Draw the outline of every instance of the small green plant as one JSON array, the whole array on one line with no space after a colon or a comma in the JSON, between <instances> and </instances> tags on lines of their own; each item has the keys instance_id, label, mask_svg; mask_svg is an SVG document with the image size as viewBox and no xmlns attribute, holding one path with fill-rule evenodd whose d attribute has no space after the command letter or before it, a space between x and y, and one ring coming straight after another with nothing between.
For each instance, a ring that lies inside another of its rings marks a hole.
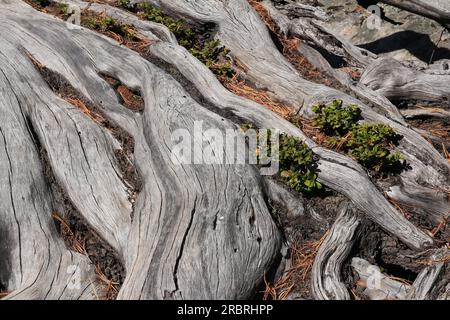
<instances>
[{"instance_id":1,"label":"small green plant","mask_svg":"<svg viewBox=\"0 0 450 320\"><path fill-rule=\"evenodd\" d=\"M335 100L327 104L318 104L314 105L312 109L315 114L314 120L316 125L322 129L325 133L330 134L340 133L341 134L347 132L353 128L357 123L361 115L361 111L359 107L355 105L350 105L343 107L343 100Z\"/></svg>"},{"instance_id":2,"label":"small green plant","mask_svg":"<svg viewBox=\"0 0 450 320\"><path fill-rule=\"evenodd\" d=\"M98 28L102 30L103 31L105 31L113 29L118 24L113 18L109 17L105 17L101 19L100 19L98 23Z\"/></svg>"},{"instance_id":3,"label":"small green plant","mask_svg":"<svg viewBox=\"0 0 450 320\"><path fill-rule=\"evenodd\" d=\"M98 30L104 32L110 31L119 35L127 39L133 39L133 35L130 31L130 26L123 24L108 16L99 18L94 16L88 16L83 18L81 22L83 26L94 30Z\"/></svg>"},{"instance_id":4,"label":"small green plant","mask_svg":"<svg viewBox=\"0 0 450 320\"><path fill-rule=\"evenodd\" d=\"M128 8L130 5L130 0L118 0L117 2L118 6L125 7L123 8Z\"/></svg>"},{"instance_id":5,"label":"small green plant","mask_svg":"<svg viewBox=\"0 0 450 320\"><path fill-rule=\"evenodd\" d=\"M218 63L217 61L221 55L226 55L229 51L225 48L220 46L220 42L217 40L213 40L205 42L203 46L197 45L190 49L189 50L192 55L193 55L203 63L209 68L217 75L229 76L233 76L233 71L229 63Z\"/></svg>"},{"instance_id":6,"label":"small green plant","mask_svg":"<svg viewBox=\"0 0 450 320\"><path fill-rule=\"evenodd\" d=\"M34 0L32 1L42 7L45 7L49 5L50 4L50 0Z\"/></svg>"},{"instance_id":7,"label":"small green plant","mask_svg":"<svg viewBox=\"0 0 450 320\"><path fill-rule=\"evenodd\" d=\"M180 45L187 47L192 47L194 40L195 36L195 32L191 28L185 27L181 20L175 19L166 15L159 9L152 6L148 3L139 3L137 8L143 12L143 15L147 20L165 25L176 37Z\"/></svg>"},{"instance_id":8,"label":"small green plant","mask_svg":"<svg viewBox=\"0 0 450 320\"><path fill-rule=\"evenodd\" d=\"M322 185L317 181L316 164L316 157L312 150L298 138L284 134L280 134L279 138L278 153L278 160L280 176L287 185L292 189L296 191L310 194L318 191L322 189ZM255 130L259 148L258 152L258 164L260 159L259 155L262 152L269 157L273 157L272 150L272 132L269 130L265 136L261 134L254 124L247 123L240 126L242 131L246 133L250 130ZM262 143L261 139L266 139L266 143Z\"/></svg>"},{"instance_id":9,"label":"small green plant","mask_svg":"<svg viewBox=\"0 0 450 320\"><path fill-rule=\"evenodd\" d=\"M246 132L251 129L255 129L255 125L251 123L245 123L240 126L242 131L245 132Z\"/></svg>"},{"instance_id":10,"label":"small green plant","mask_svg":"<svg viewBox=\"0 0 450 320\"><path fill-rule=\"evenodd\" d=\"M388 171L392 171L403 166L402 158L399 152L392 151L394 147L402 138L389 126L382 124L358 124L361 115L361 111L359 107L355 105L351 105L344 107L342 100L335 100L327 104L318 104L313 106L313 110L316 115L314 119L317 126L330 136L327 142L327 146L344 150L351 156L367 168L379 172L383 170Z\"/></svg>"},{"instance_id":11,"label":"small green plant","mask_svg":"<svg viewBox=\"0 0 450 320\"><path fill-rule=\"evenodd\" d=\"M69 9L69 5L66 3L58 3L58 8L60 12L61 13L65 15L68 14Z\"/></svg>"},{"instance_id":12,"label":"small green plant","mask_svg":"<svg viewBox=\"0 0 450 320\"><path fill-rule=\"evenodd\" d=\"M317 180L317 174L315 168L316 161L313 151L309 148L297 138L283 134L280 135L279 154L279 162L281 173L281 177L286 181L290 188L298 192L302 192L311 193L322 189L322 185Z\"/></svg>"},{"instance_id":13,"label":"small green plant","mask_svg":"<svg viewBox=\"0 0 450 320\"><path fill-rule=\"evenodd\" d=\"M175 36L179 44L189 50L191 54L197 58L209 68L213 72L217 75L231 77L234 73L229 63L219 62L219 58L225 56L230 51L222 46L220 46L220 42L215 40L206 41L197 35L203 31L199 30L195 30L185 25L181 20L175 19L166 15L159 9L154 7L147 3L141 3L136 7L143 13L143 17L148 20L165 25Z\"/></svg>"},{"instance_id":14,"label":"small green plant","mask_svg":"<svg viewBox=\"0 0 450 320\"><path fill-rule=\"evenodd\" d=\"M348 149L349 154L367 168L377 171L393 169L401 164L402 157L399 152L394 152L390 150L403 138L390 127L383 124L363 124L355 127L351 130L349 138L345 144L345 148Z\"/></svg>"}]
</instances>

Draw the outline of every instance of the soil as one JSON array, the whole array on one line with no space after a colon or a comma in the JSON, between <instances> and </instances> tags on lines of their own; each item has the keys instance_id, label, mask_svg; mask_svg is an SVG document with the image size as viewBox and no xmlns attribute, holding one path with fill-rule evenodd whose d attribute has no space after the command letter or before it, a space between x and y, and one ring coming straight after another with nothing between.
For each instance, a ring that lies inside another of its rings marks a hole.
<instances>
[{"instance_id":1,"label":"soil","mask_svg":"<svg viewBox=\"0 0 450 320\"><path fill-rule=\"evenodd\" d=\"M280 264L280 270L273 274L273 278L267 277L269 287L277 287L277 300L282 296L286 299L314 299L311 292L310 268L317 252L317 245L331 227L335 220L337 212L336 209L342 202L346 200L344 196L330 190L324 190L320 195L308 196L299 195L299 197L304 199L305 214L298 216L291 216L288 212L282 205L273 202L269 205L272 209L272 214L277 222L284 236L287 251L281 259ZM295 264L307 265L306 269ZM275 297L267 296L266 299L271 299Z\"/></svg>"}]
</instances>

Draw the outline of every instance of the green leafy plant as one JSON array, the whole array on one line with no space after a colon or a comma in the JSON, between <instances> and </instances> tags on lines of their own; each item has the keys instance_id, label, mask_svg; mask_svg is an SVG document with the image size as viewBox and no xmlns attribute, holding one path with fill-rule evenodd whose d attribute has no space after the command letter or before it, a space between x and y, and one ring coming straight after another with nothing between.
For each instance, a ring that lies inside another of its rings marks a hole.
<instances>
[{"instance_id":1,"label":"green leafy plant","mask_svg":"<svg viewBox=\"0 0 450 320\"><path fill-rule=\"evenodd\" d=\"M159 9L154 7L147 3L140 3L137 7L142 13L143 17L148 20L165 25L176 37L179 44L189 50L192 55L193 55L208 67L213 72L217 75L231 77L234 73L229 63L223 62L219 62L219 58L228 54L229 50L220 45L220 41L214 40L204 41L204 37L200 37L197 35L203 31L195 29L186 26L181 20L175 19L166 15Z\"/></svg>"},{"instance_id":2,"label":"green leafy plant","mask_svg":"<svg viewBox=\"0 0 450 320\"><path fill-rule=\"evenodd\" d=\"M65 15L68 14L69 9L69 5L66 3L58 3L58 8L60 12L61 13Z\"/></svg>"},{"instance_id":3,"label":"green leafy plant","mask_svg":"<svg viewBox=\"0 0 450 320\"><path fill-rule=\"evenodd\" d=\"M32 1L42 7L45 7L49 5L50 4L50 0L34 0Z\"/></svg>"},{"instance_id":4,"label":"green leafy plant","mask_svg":"<svg viewBox=\"0 0 450 320\"><path fill-rule=\"evenodd\" d=\"M318 104L312 107L315 114L314 118L316 125L328 135L327 146L343 150L367 168L379 172L383 170L388 171L392 171L403 166L402 158L399 152L394 152L392 148L403 138L389 126L382 124L358 124L361 115L361 111L359 107L355 105L349 105L344 107L342 100L335 100L327 104Z\"/></svg>"},{"instance_id":5,"label":"green leafy plant","mask_svg":"<svg viewBox=\"0 0 450 320\"><path fill-rule=\"evenodd\" d=\"M389 126L382 124L363 124L353 128L344 147L348 150L349 154L367 168L377 171L386 170L390 170L395 168L402 164L402 158L399 152L395 152L391 151L394 145L403 138Z\"/></svg>"},{"instance_id":6,"label":"green leafy plant","mask_svg":"<svg viewBox=\"0 0 450 320\"><path fill-rule=\"evenodd\" d=\"M226 55L229 51L225 48L220 46L220 42L217 40L213 40L205 42L203 46L197 45L190 49L189 50L192 54L209 68L216 74L226 76L232 76L233 72L231 67L229 63L218 63L217 61L221 54Z\"/></svg>"},{"instance_id":7,"label":"green leafy plant","mask_svg":"<svg viewBox=\"0 0 450 320\"><path fill-rule=\"evenodd\" d=\"M312 107L312 109L315 114L314 120L316 125L328 134L341 133L341 134L347 132L353 128L357 123L361 115L361 111L359 107L355 105L350 105L343 107L343 100L335 100L327 104L317 104Z\"/></svg>"},{"instance_id":8,"label":"green leafy plant","mask_svg":"<svg viewBox=\"0 0 450 320\"><path fill-rule=\"evenodd\" d=\"M279 160L281 176L286 181L290 188L298 192L302 192L311 193L322 189L322 185L317 180L317 174L315 168L315 157L313 151L297 138L283 134L280 135L279 154Z\"/></svg>"},{"instance_id":9,"label":"green leafy plant","mask_svg":"<svg viewBox=\"0 0 450 320\"><path fill-rule=\"evenodd\" d=\"M118 5L122 7L127 8L130 6L130 0L118 0L117 3Z\"/></svg>"},{"instance_id":10,"label":"green leafy plant","mask_svg":"<svg viewBox=\"0 0 450 320\"><path fill-rule=\"evenodd\" d=\"M129 25L123 24L112 18L107 16L105 17L87 16L82 18L81 23L84 27L86 27L90 29L97 30L104 32L110 31L115 33L125 38L129 39L133 39L133 34L128 30L131 30Z\"/></svg>"},{"instance_id":11,"label":"green leafy plant","mask_svg":"<svg viewBox=\"0 0 450 320\"><path fill-rule=\"evenodd\" d=\"M255 125L251 123L245 123L241 125L241 130L244 132L246 132L251 129L255 129Z\"/></svg>"},{"instance_id":12,"label":"green leafy plant","mask_svg":"<svg viewBox=\"0 0 450 320\"><path fill-rule=\"evenodd\" d=\"M280 176L287 185L295 191L309 194L314 193L322 189L322 185L317 181L316 164L317 159L312 150L298 138L284 134L281 134L279 138L278 155L279 168ZM261 135L255 125L250 123L241 124L242 131L247 133L250 130L256 130L256 135L259 147L267 150L259 150L259 152L263 152L271 158L272 152L271 138L272 132L269 130L266 135ZM267 139L263 145L261 139ZM258 161L259 164L259 156Z\"/></svg>"},{"instance_id":13,"label":"green leafy plant","mask_svg":"<svg viewBox=\"0 0 450 320\"><path fill-rule=\"evenodd\" d=\"M175 19L166 15L159 9L154 7L147 3L139 3L137 7L143 12L143 15L147 20L165 25L176 37L180 45L187 47L192 47L194 42L195 34L194 29L185 26L181 20Z\"/></svg>"}]
</instances>

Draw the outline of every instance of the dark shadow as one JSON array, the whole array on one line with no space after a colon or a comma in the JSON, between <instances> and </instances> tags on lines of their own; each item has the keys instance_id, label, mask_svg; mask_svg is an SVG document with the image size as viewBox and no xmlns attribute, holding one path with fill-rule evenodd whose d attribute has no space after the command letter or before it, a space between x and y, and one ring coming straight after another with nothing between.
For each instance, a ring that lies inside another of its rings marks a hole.
<instances>
[{"instance_id":1,"label":"dark shadow","mask_svg":"<svg viewBox=\"0 0 450 320\"><path fill-rule=\"evenodd\" d=\"M8 246L8 243L11 243L12 239L9 232L4 225L0 225L0 234L2 238L0 241L0 293L4 292L8 290L7 285L12 273L11 266L11 250Z\"/></svg>"},{"instance_id":2,"label":"dark shadow","mask_svg":"<svg viewBox=\"0 0 450 320\"><path fill-rule=\"evenodd\" d=\"M282 55L284 51L284 47L277 34L271 30L271 29L267 27L267 29L271 38L277 49Z\"/></svg>"},{"instance_id":3,"label":"dark shadow","mask_svg":"<svg viewBox=\"0 0 450 320\"><path fill-rule=\"evenodd\" d=\"M409 30L405 30L393 34L378 40L365 44L359 45L359 47L370 51L376 54L379 54L391 52L402 49L406 49L417 58L427 63L429 62L436 44L432 42L429 35ZM450 50L446 48L436 48L432 62L444 59L450 59Z\"/></svg>"},{"instance_id":4,"label":"dark shadow","mask_svg":"<svg viewBox=\"0 0 450 320\"><path fill-rule=\"evenodd\" d=\"M344 58L326 50L326 49L316 46L311 46L315 49L323 56L334 69L344 67L348 65Z\"/></svg>"}]
</instances>

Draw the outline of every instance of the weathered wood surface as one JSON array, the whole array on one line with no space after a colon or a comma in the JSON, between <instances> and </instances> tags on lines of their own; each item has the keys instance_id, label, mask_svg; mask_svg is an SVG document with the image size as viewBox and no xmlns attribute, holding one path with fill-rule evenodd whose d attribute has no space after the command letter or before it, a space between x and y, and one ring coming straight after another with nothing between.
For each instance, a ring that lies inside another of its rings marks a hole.
<instances>
[{"instance_id":1,"label":"weathered wood surface","mask_svg":"<svg viewBox=\"0 0 450 320\"><path fill-rule=\"evenodd\" d=\"M377 188L360 165L345 155L318 146L298 128L255 102L239 97L226 90L208 68L177 43L175 38L164 26L139 20L131 14L102 4L92 4L88 10L107 13L117 19L134 25L141 34L153 41L148 48L150 60L106 37L86 29L69 29L66 23L36 10L19 0L0 0L0 68L2 121L0 125L2 136L0 165L8 175L1 185L0 231L7 235L0 240L0 255L8 257L8 263L0 264L0 284L6 286L12 298L90 298L95 293L94 272L86 258L66 250L51 218L54 211L62 211L53 184L92 228L123 260L126 276L118 297L122 299L236 299L252 297L263 276L279 255L281 236L270 214L267 199L280 200L294 212L297 199L289 198L280 187L264 181L255 167L248 165L178 165L171 162L172 133L180 127L193 134L195 121L203 121L204 128L237 129L236 118L267 128L275 128L304 140L318 156L319 181L346 196L357 209L413 249L420 250L435 244L430 236L405 218ZM408 182L412 190L399 189L397 199L416 192L449 185L449 163L420 135L405 124L386 98L363 88L386 112L382 115L360 101L337 90L304 80L276 48L263 22L246 1L190 0L147 1L163 8L167 13L182 17L194 23L215 23L218 27L217 36L247 70L248 80L265 89L303 115L311 117L311 107L315 102L339 99L359 105L363 111L364 121L388 123L406 138L398 148L413 168L401 176L403 183ZM106 117L134 140L134 153L130 161L142 180L142 188L134 200L114 152L125 148L110 130L97 121L97 117ZM58 74L99 110L99 114L85 113L53 92L30 60L30 55L40 64ZM110 75L130 88L139 89L145 101L143 113L133 112L120 104L114 91L98 73ZM334 260L325 259L326 246L317 265L333 270L333 280L338 278L340 264L347 253L351 237L344 239L341 226L338 222L333 228L342 244ZM436 207L426 198L414 198L425 214L441 215L450 205L446 198ZM84 273L79 290L67 290L67 267L78 264ZM355 57L361 66L368 65L358 50L348 55L355 48L340 41L339 45L349 60ZM342 223L352 230L357 224L354 218L345 216ZM326 27L313 23L315 29L333 37ZM50 172L55 180L51 184L44 172ZM347 298L342 287L336 298ZM77 4L85 8L88 4L77 0ZM44 267L52 271L41 273ZM318 46L326 44L316 40Z\"/></svg>"},{"instance_id":2,"label":"weathered wood surface","mask_svg":"<svg viewBox=\"0 0 450 320\"><path fill-rule=\"evenodd\" d=\"M443 102L447 102L447 108L450 97L450 75L444 74L431 74L420 71L410 69L404 66L400 62L390 59L379 59L370 65L362 76L361 83L384 96L392 100L398 101L405 100L417 100Z\"/></svg>"},{"instance_id":3,"label":"weathered wood surface","mask_svg":"<svg viewBox=\"0 0 450 320\"><path fill-rule=\"evenodd\" d=\"M365 288L363 293L372 300L405 300L408 293L411 289L411 285L407 283L397 281L386 275L381 272L379 267L371 264L366 260L359 258L352 258L351 265L355 270L359 276L360 280L360 285Z\"/></svg>"},{"instance_id":4,"label":"weathered wood surface","mask_svg":"<svg viewBox=\"0 0 450 320\"><path fill-rule=\"evenodd\" d=\"M350 295L348 289L341 278L343 262L347 259L356 238L356 231L360 224L360 220L357 216L354 211L348 203L343 203L339 209L339 214L327 237L322 244L316 256L312 271L312 290L315 298L321 300L350 300Z\"/></svg>"},{"instance_id":5,"label":"weathered wood surface","mask_svg":"<svg viewBox=\"0 0 450 320\"><path fill-rule=\"evenodd\" d=\"M429 265L423 268L412 284L407 283L388 275L382 273L379 267L372 265L364 259L358 258L353 258L351 264L359 276L359 285L365 288L363 293L373 300L397 299L404 300L427 300L436 298L433 294L433 289L437 282L443 280L439 279L445 264L445 259L448 259L449 252L447 248L443 248L434 251L430 256L428 260ZM445 288L444 292L439 296L443 299L447 299ZM449 279L442 279L447 282Z\"/></svg>"},{"instance_id":6,"label":"weathered wood surface","mask_svg":"<svg viewBox=\"0 0 450 320\"><path fill-rule=\"evenodd\" d=\"M401 9L406 10L419 15L427 17L436 21L440 23L444 26L450 31L450 3L446 0L410 0L406 1L402 0L383 0L379 2L381 2L397 7Z\"/></svg>"},{"instance_id":7,"label":"weathered wood surface","mask_svg":"<svg viewBox=\"0 0 450 320\"><path fill-rule=\"evenodd\" d=\"M434 287L439 280L443 268L445 264L445 260L449 258L448 257L450 252L447 248L443 248L433 253L430 258L429 265L424 268L417 276L410 289L406 298L412 300L428 300L433 298L432 293ZM445 281L447 279L442 279Z\"/></svg>"},{"instance_id":8,"label":"weathered wood surface","mask_svg":"<svg viewBox=\"0 0 450 320\"><path fill-rule=\"evenodd\" d=\"M20 292L31 285L33 291L42 290L42 294L28 298L58 298L56 294L46 296L47 290L41 288L41 283L30 280L32 274L39 274L41 264L58 268L56 257L43 257L35 263L30 258L33 243L54 245L56 231L51 221L51 195L43 192L48 188L43 181L28 197L19 195L35 185L43 166L36 155L30 159L33 148L25 122L26 118L34 129L41 145L48 152L49 164L58 182L81 214L101 236L117 250L124 259L127 275L119 298L244 298L252 294L277 253L279 246L279 235L266 206L256 170L250 167L175 165L171 162L171 131L179 127L193 130L193 120L205 120L205 126L225 129L235 127L230 122L200 106L173 78L135 53L118 45L111 40L87 30L69 30L63 22L36 11L20 1L1 2L1 67L5 85L1 88L9 97L2 106L14 112L16 121L2 121L2 131L10 137L20 133L28 139L30 147L6 139L6 147L16 168L16 184L2 183L2 204L7 205L12 192L22 206L30 206L29 210L17 204L16 215L26 222L33 211L46 218L46 231L39 228L27 231L20 221L14 224L23 229L22 238L3 243L7 251L15 244L13 272L20 273L19 261L27 258L27 264L22 266L23 273L31 273L26 277L8 277L5 281L7 288ZM127 191L113 155L113 150L120 147L112 136L77 109L56 96L43 81L25 53L30 54L43 65L65 77L73 86L100 107L102 111L133 136L135 141L135 164L143 180L143 188L135 203L134 218L131 223L132 204L127 200ZM146 103L144 114L134 114L119 104L115 95L97 72L113 75L130 87L140 88ZM9 225L1 226L16 236L20 231ZM19 170L20 166L34 169L34 175ZM9 204L4 212L10 212L12 221L14 205ZM42 232L41 241L32 232ZM42 252L55 251L42 247ZM40 198L43 204L33 205ZM25 166L16 160L22 158ZM45 283L51 287L51 280Z\"/></svg>"}]
</instances>

